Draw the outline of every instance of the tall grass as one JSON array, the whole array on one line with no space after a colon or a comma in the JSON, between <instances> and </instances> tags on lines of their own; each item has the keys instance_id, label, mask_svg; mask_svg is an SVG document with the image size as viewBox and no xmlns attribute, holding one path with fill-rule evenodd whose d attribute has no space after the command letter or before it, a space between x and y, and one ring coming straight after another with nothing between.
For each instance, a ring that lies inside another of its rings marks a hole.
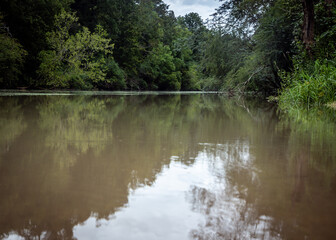
<instances>
[{"instance_id":1,"label":"tall grass","mask_svg":"<svg viewBox=\"0 0 336 240\"><path fill-rule=\"evenodd\" d=\"M279 104L281 108L286 109L298 107L308 107L320 106L330 102L334 102L336 99L336 62L330 60L316 61L305 66L298 64L295 65L295 69L293 72L282 75L284 85L279 94Z\"/></svg>"}]
</instances>

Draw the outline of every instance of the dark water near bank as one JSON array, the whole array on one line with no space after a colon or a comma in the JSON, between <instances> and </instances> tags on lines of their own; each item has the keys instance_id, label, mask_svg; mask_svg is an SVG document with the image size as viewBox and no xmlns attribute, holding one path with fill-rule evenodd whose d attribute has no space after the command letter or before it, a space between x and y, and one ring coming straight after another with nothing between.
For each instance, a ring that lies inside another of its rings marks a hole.
<instances>
[{"instance_id":1,"label":"dark water near bank","mask_svg":"<svg viewBox=\"0 0 336 240\"><path fill-rule=\"evenodd\" d=\"M0 239L175 239L336 239L336 128L334 112L324 113L318 112L312 117L300 112L292 113L296 120L292 120L277 110L277 106L264 102L242 100L232 100L213 94L163 95L149 95L128 96L120 95L0 96Z\"/></svg>"}]
</instances>

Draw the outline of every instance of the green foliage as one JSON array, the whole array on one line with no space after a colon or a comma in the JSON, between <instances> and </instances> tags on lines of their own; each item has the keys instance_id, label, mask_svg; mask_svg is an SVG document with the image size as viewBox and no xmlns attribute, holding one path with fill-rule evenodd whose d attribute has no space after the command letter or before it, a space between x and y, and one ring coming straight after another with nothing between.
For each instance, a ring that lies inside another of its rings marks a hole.
<instances>
[{"instance_id":1,"label":"green foliage","mask_svg":"<svg viewBox=\"0 0 336 240\"><path fill-rule=\"evenodd\" d=\"M185 27L192 33L189 38L189 43L191 50L192 48L193 58L195 60L200 61L203 51L204 46L203 46L207 36L208 30L205 26L199 14L195 13L191 13L187 14L183 17L179 17L178 20L179 24Z\"/></svg>"},{"instance_id":2,"label":"green foliage","mask_svg":"<svg viewBox=\"0 0 336 240\"><path fill-rule=\"evenodd\" d=\"M0 87L7 87L11 88L19 85L19 79L24 62L27 53L22 46L16 39L12 37L8 27L7 28L3 22L3 17L4 16L0 15Z\"/></svg>"},{"instance_id":3,"label":"green foliage","mask_svg":"<svg viewBox=\"0 0 336 240\"><path fill-rule=\"evenodd\" d=\"M77 21L75 14L63 11L55 17L55 30L47 34L47 40L51 50L41 51L40 55L41 63L38 73L46 81L41 84L48 86L66 88L72 87L81 88L90 88L99 82L104 81L107 73L106 58L111 58L113 46L106 37L106 32L99 24L93 34L85 26L77 34L71 34L70 31Z\"/></svg>"},{"instance_id":4,"label":"green foliage","mask_svg":"<svg viewBox=\"0 0 336 240\"><path fill-rule=\"evenodd\" d=\"M322 0L314 2L315 14L315 31L316 41L310 52L305 53L305 46L301 43L303 14L301 2L293 0L267 0L263 1L251 0L222 0L223 4L217 11L212 23L212 31L205 45L201 63L207 76L217 78L217 81L207 81L206 87L221 81L220 88L241 91L247 90L267 94L275 94L282 85L283 77L279 76L279 72L291 72L293 68L293 58L296 63L295 68L299 68L306 74L313 72L316 82L328 82L324 73L317 73L317 68L311 62L312 58L319 59L324 63L324 59L335 59L336 53L336 47L334 39L336 38L336 11L335 4L331 2L326 3ZM300 85L298 69L289 74L285 81L293 81L293 85ZM309 99L314 102L319 100Z\"/></svg>"},{"instance_id":5,"label":"green foliage","mask_svg":"<svg viewBox=\"0 0 336 240\"><path fill-rule=\"evenodd\" d=\"M308 106L309 107L316 106L320 106L329 102L332 102L336 100L336 65L335 61L329 61L327 60L323 61L317 60L313 62L311 67L303 68L300 64L296 64L293 73L283 73L284 87L280 93L279 100L280 106L285 109L296 107Z\"/></svg>"},{"instance_id":6,"label":"green foliage","mask_svg":"<svg viewBox=\"0 0 336 240\"><path fill-rule=\"evenodd\" d=\"M307 107L309 108L318 106L319 107L328 103L335 101L336 97L335 93L336 91L336 65L335 61L336 57L336 44L335 46L336 30L335 26L336 22L336 10L335 5L328 6L327 3L318 0L315 4L316 35L315 40L315 44L312 48L312 53L310 54L305 51L303 45L299 40L297 43L298 48L301 52L294 57L294 69L290 72L282 73L283 89L281 89L279 99L280 106L284 109L289 110L292 108Z\"/></svg>"},{"instance_id":7,"label":"green foliage","mask_svg":"<svg viewBox=\"0 0 336 240\"><path fill-rule=\"evenodd\" d=\"M44 88L107 89L115 90L132 89L143 90L147 89L156 90L226 90L239 92L250 91L275 94L282 85L283 78L279 77L279 71L292 72L294 59L298 67L310 73L313 69L312 59L318 59L322 62L326 59L335 59L336 53L336 10L334 1L314 0L315 28L315 41L310 50L305 53L306 47L301 40L303 15L302 4L295 0L223 0L212 20L205 25L198 13L190 13L182 17L175 18L174 14L162 0L98 0L57 0L53 1L35 0L5 0L0 3L4 16L4 20L10 29L10 33L3 28L1 34L1 88L24 86Z\"/></svg>"},{"instance_id":8,"label":"green foliage","mask_svg":"<svg viewBox=\"0 0 336 240\"><path fill-rule=\"evenodd\" d=\"M19 79L23 82L19 85L29 85L30 83L29 79L36 77L36 71L39 65L37 58L39 52L47 47L45 34L50 31L51 31L54 26L54 16L60 12L62 8L68 10L73 0L29 0L21 1L23 0L2 0L0 3L0 8L4 16L4 20L9 28L12 35L23 47L27 52L27 56L24 65L24 79Z\"/></svg>"},{"instance_id":9,"label":"green foliage","mask_svg":"<svg viewBox=\"0 0 336 240\"><path fill-rule=\"evenodd\" d=\"M198 64L194 63L191 63L188 68L188 70L184 73L182 73L182 82L181 89L184 90L188 91L193 90L201 90L201 83L202 75L200 72L200 70Z\"/></svg>"},{"instance_id":10,"label":"green foliage","mask_svg":"<svg viewBox=\"0 0 336 240\"><path fill-rule=\"evenodd\" d=\"M324 4L319 4L316 8L316 13L317 17L316 18L318 26L317 31L316 42L313 50L316 58L325 59L331 59L336 57L336 46L335 42L336 36L336 7L335 7L329 11L326 11Z\"/></svg>"},{"instance_id":11,"label":"green foliage","mask_svg":"<svg viewBox=\"0 0 336 240\"><path fill-rule=\"evenodd\" d=\"M262 18L269 7L277 0L218 0L223 3L217 10L215 17L215 21L225 22L226 28L233 32L237 32L245 34L249 34L253 33L254 29L258 27Z\"/></svg>"},{"instance_id":12,"label":"green foliage","mask_svg":"<svg viewBox=\"0 0 336 240\"><path fill-rule=\"evenodd\" d=\"M211 34L206 46L204 53L204 56L202 60L203 61L203 65L207 74L215 76L218 78L224 77L223 76L230 70L230 66L226 65L231 63L227 59L229 55L225 52L229 49L224 45L228 45L228 41L223 40L220 32L215 32L212 36Z\"/></svg>"},{"instance_id":13,"label":"green foliage","mask_svg":"<svg viewBox=\"0 0 336 240\"><path fill-rule=\"evenodd\" d=\"M174 62L174 58L170 49L169 46L165 46L161 43L156 47L155 47L147 57L141 66L141 73L146 81L149 85L150 89L155 90L180 90L181 86L181 73L177 71Z\"/></svg>"},{"instance_id":14,"label":"green foliage","mask_svg":"<svg viewBox=\"0 0 336 240\"><path fill-rule=\"evenodd\" d=\"M105 86L103 86L103 88L119 90L124 90L127 88L126 81L126 77L125 72L121 69L116 61L112 58L108 58L106 62L106 69L107 67L106 74L106 81L105 81L101 84L105 84Z\"/></svg>"},{"instance_id":15,"label":"green foliage","mask_svg":"<svg viewBox=\"0 0 336 240\"><path fill-rule=\"evenodd\" d=\"M199 15L195 13L188 14L183 20L177 21L174 14L162 0L143 0L139 1L107 0L96 1L86 0L29 1L6 0L0 3L7 21L15 36L28 52L27 60L25 66L25 79L16 85L44 88L56 88L89 89L95 88L117 90L129 89L196 90L200 88L201 69L197 66L201 56L204 35L207 31ZM18 79L20 70L23 60L17 57L17 64L11 64L13 71L6 72L14 79ZM19 56L18 51L12 50L13 55ZM0 87L9 87L5 83Z\"/></svg>"},{"instance_id":16,"label":"green foliage","mask_svg":"<svg viewBox=\"0 0 336 240\"><path fill-rule=\"evenodd\" d=\"M219 78L213 77L204 77L201 82L201 89L204 91L216 91L221 88L222 84L221 80Z\"/></svg>"},{"instance_id":17,"label":"green foliage","mask_svg":"<svg viewBox=\"0 0 336 240\"><path fill-rule=\"evenodd\" d=\"M179 24L175 27L175 31L176 35L172 43L172 53L174 57L174 64L176 68L181 74L181 90L200 90L200 84L199 86L200 76L200 70L196 63L195 58L195 54L193 53L192 46L190 40L194 34L186 28Z\"/></svg>"},{"instance_id":18,"label":"green foliage","mask_svg":"<svg viewBox=\"0 0 336 240\"><path fill-rule=\"evenodd\" d=\"M225 17L228 21L224 26L216 24L206 46L203 61L202 61L208 75L221 79L221 89L243 91L247 90L256 92L260 92L268 94L273 93L281 86L278 70L289 70L291 66L291 57L295 51L293 47L294 37L294 32L298 19L297 9L299 4L291 0L261 1L226 1L218 11L215 20L218 20L224 12L229 14Z\"/></svg>"},{"instance_id":19,"label":"green foliage","mask_svg":"<svg viewBox=\"0 0 336 240\"><path fill-rule=\"evenodd\" d=\"M138 6L137 13L139 16L137 23L137 27L139 32L140 32L140 36L139 41L141 50L146 51L150 51L162 41L163 35L163 29L161 25L161 20L158 15L158 13L154 10L156 5L150 1L138 1L140 2Z\"/></svg>"},{"instance_id":20,"label":"green foliage","mask_svg":"<svg viewBox=\"0 0 336 240\"><path fill-rule=\"evenodd\" d=\"M220 31L213 31L208 37L207 43L204 50L204 55L202 61L206 73L216 77L222 79L233 69L237 69L242 61L243 61L247 51L247 43L234 35L230 34Z\"/></svg>"}]
</instances>

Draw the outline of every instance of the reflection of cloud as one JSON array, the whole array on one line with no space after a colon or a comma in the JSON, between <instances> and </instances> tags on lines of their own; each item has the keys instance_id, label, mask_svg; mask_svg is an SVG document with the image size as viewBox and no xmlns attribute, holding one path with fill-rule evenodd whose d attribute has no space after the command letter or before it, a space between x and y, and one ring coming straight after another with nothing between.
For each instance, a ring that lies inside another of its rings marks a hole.
<instances>
[{"instance_id":1,"label":"reflection of cloud","mask_svg":"<svg viewBox=\"0 0 336 240\"><path fill-rule=\"evenodd\" d=\"M202 215L196 212L191 211L188 202L185 201L185 192L187 192L191 183L202 182L211 176L202 174L203 165L199 164L189 168L185 168L185 166L176 160L176 157L172 157L172 161L169 166L164 168L162 172L152 186L145 186L134 190L128 199L128 204L113 215L106 219L99 219L100 227L96 228L97 222L97 217L93 216L86 220L85 222L74 227L74 236L78 239L120 239L135 240L140 239L153 240L162 239L167 240L186 239L191 228L197 227L198 222L202 220Z\"/></svg>"},{"instance_id":2,"label":"reflection of cloud","mask_svg":"<svg viewBox=\"0 0 336 240\"><path fill-rule=\"evenodd\" d=\"M224 144L218 144L202 143L198 144L204 147L204 154L208 154L207 158L212 158L211 154L219 159L224 161L222 164L226 165L231 168L249 169L253 167L254 156L250 155L250 146L248 141L241 141L237 140Z\"/></svg>"},{"instance_id":3,"label":"reflection of cloud","mask_svg":"<svg viewBox=\"0 0 336 240\"><path fill-rule=\"evenodd\" d=\"M122 96L105 97L101 96L84 97L80 96L71 96L33 97L26 100L0 102L0 142L0 189L2 194L0 200L0 238L17 239L73 239L72 227L88 219L93 212L98 219L106 218L128 203L128 196L130 188L134 190L140 186L151 185L165 163L178 160L179 152L191 159L197 151L191 146L198 146L190 140L190 146L185 152L180 143L188 142L191 127L199 130L200 127L191 124L201 110L195 102L199 101L199 95L183 96L183 102L180 95L159 97L151 95L147 96L133 96L129 98ZM178 196L184 201L184 194ZM30 106L37 107L32 112ZM193 132L195 138L199 135ZM160 211L160 205L155 213ZM185 107L181 107L182 101ZM184 203L188 209L188 203Z\"/></svg>"},{"instance_id":4,"label":"reflection of cloud","mask_svg":"<svg viewBox=\"0 0 336 240\"><path fill-rule=\"evenodd\" d=\"M254 186L258 186L258 176L257 171L254 167L254 158L250 153L250 146L248 141L241 141L237 140L223 144L210 144L208 143L200 144L204 149L199 154L197 158L206 159L209 165L208 170L215 179L213 180L216 184L211 185L211 187L204 187L196 185L192 186L189 191L188 199L192 206L193 211L204 214L205 222L199 224L197 228L189 233L193 239L277 239L272 229L272 224L273 218L259 214L255 205L250 203L248 199L249 192L254 190L248 184L252 183Z\"/></svg>"},{"instance_id":5,"label":"reflection of cloud","mask_svg":"<svg viewBox=\"0 0 336 240\"><path fill-rule=\"evenodd\" d=\"M176 16L180 16L179 15L183 16L188 13L193 12L195 12L199 14L204 20L210 17L210 15L214 13L216 8L221 4L218 1L214 0L195 0L197 1L189 0L168 0L164 2L169 5L171 10L173 10Z\"/></svg>"},{"instance_id":6,"label":"reflection of cloud","mask_svg":"<svg viewBox=\"0 0 336 240\"><path fill-rule=\"evenodd\" d=\"M190 233L193 239L277 239L272 232L272 218L265 216L259 216L254 206L248 204L244 199L239 197L240 193L236 188L225 188L211 189L199 188L195 186L190 192L194 210L205 215L205 223L200 225Z\"/></svg>"}]
</instances>

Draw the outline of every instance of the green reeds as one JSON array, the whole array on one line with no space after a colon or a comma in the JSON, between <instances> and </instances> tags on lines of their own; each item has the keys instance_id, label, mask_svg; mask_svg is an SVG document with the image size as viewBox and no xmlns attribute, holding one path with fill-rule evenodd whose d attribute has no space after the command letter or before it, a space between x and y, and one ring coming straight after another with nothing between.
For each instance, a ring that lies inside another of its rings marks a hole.
<instances>
[{"instance_id":1,"label":"green reeds","mask_svg":"<svg viewBox=\"0 0 336 240\"><path fill-rule=\"evenodd\" d=\"M335 61L327 60L321 61L317 60L310 66L303 66L297 65L294 71L288 74L284 74L282 77L284 82L284 86L280 92L279 97L279 106L284 109L300 107L305 107L309 108L323 105L336 100L336 65Z\"/></svg>"}]
</instances>

